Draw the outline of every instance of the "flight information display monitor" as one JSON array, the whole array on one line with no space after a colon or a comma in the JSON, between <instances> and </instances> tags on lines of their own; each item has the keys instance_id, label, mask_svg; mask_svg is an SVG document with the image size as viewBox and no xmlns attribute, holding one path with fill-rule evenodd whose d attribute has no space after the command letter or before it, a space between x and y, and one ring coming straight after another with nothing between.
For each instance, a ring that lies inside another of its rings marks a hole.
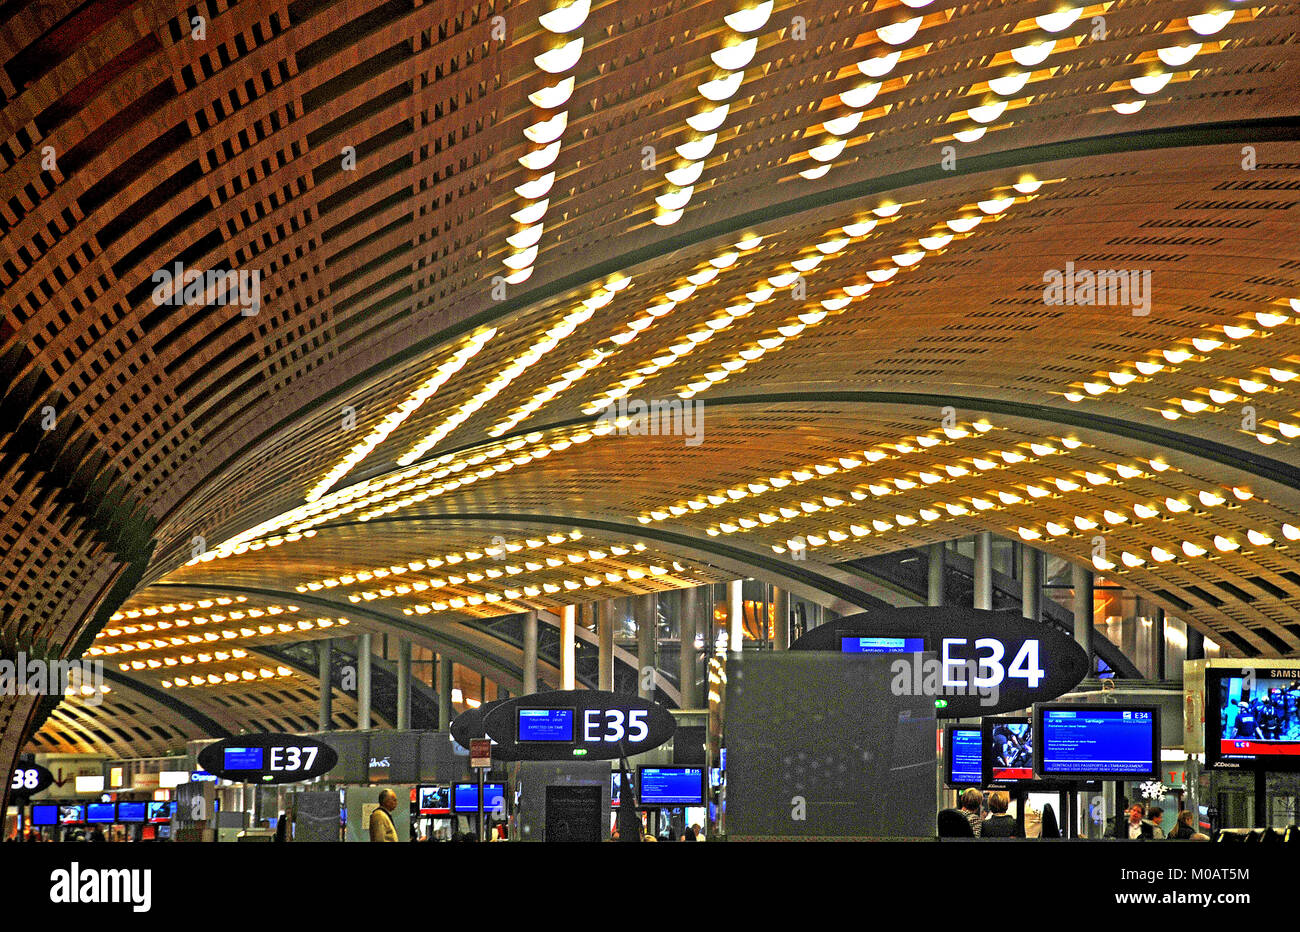
<instances>
[{"instance_id":1,"label":"flight information display monitor","mask_svg":"<svg viewBox=\"0 0 1300 932\"><path fill-rule=\"evenodd\" d=\"M989 717L982 722L983 782L986 786L1004 786L1012 784L1031 782L1034 778L1033 763L1033 736L1029 717Z\"/></svg>"},{"instance_id":2,"label":"flight information display monitor","mask_svg":"<svg viewBox=\"0 0 1300 932\"><path fill-rule=\"evenodd\" d=\"M642 765L639 769L640 802L644 806L660 806L703 805L704 781L703 767L658 767Z\"/></svg>"},{"instance_id":3,"label":"flight information display monitor","mask_svg":"<svg viewBox=\"0 0 1300 932\"><path fill-rule=\"evenodd\" d=\"M106 803L89 803L86 809L86 820L88 823L111 824L116 820L116 805L110 802Z\"/></svg>"},{"instance_id":4,"label":"flight information display monitor","mask_svg":"<svg viewBox=\"0 0 1300 932\"><path fill-rule=\"evenodd\" d=\"M418 814L423 816L436 815L450 815L450 787L445 785L433 785L431 786L418 786L417 791L417 802Z\"/></svg>"},{"instance_id":5,"label":"flight information display monitor","mask_svg":"<svg viewBox=\"0 0 1300 932\"><path fill-rule=\"evenodd\" d=\"M1043 779L1150 779L1159 775L1160 753L1160 727L1159 708L1152 706L1132 706L1109 704L1059 704L1036 704L1034 712L1038 744L1036 748L1035 770Z\"/></svg>"},{"instance_id":6,"label":"flight information display monitor","mask_svg":"<svg viewBox=\"0 0 1300 932\"><path fill-rule=\"evenodd\" d=\"M977 726L947 725L945 732L945 780L949 786L981 786L983 779L983 745L981 728Z\"/></svg>"},{"instance_id":7,"label":"flight information display monitor","mask_svg":"<svg viewBox=\"0 0 1300 932\"><path fill-rule=\"evenodd\" d=\"M141 823L145 821L146 813L146 802L118 802L117 807L117 821L123 823Z\"/></svg>"},{"instance_id":8,"label":"flight information display monitor","mask_svg":"<svg viewBox=\"0 0 1300 932\"><path fill-rule=\"evenodd\" d=\"M842 635L840 641L842 653L891 654L908 654L925 652L924 637L872 636L854 636Z\"/></svg>"},{"instance_id":9,"label":"flight information display monitor","mask_svg":"<svg viewBox=\"0 0 1300 932\"><path fill-rule=\"evenodd\" d=\"M522 742L545 742L572 743L574 739L574 723L575 713L573 709L551 709L519 708L518 713L517 741Z\"/></svg>"},{"instance_id":10,"label":"flight information display monitor","mask_svg":"<svg viewBox=\"0 0 1300 932\"><path fill-rule=\"evenodd\" d=\"M225 747L223 751L223 761L224 769L228 771L257 771L263 769L265 748L260 747Z\"/></svg>"},{"instance_id":11,"label":"flight information display monitor","mask_svg":"<svg viewBox=\"0 0 1300 932\"><path fill-rule=\"evenodd\" d=\"M457 783L453 785L452 802L452 811L459 814L478 813L478 783ZM485 812L504 811L505 786L501 783L484 783L483 788L483 807Z\"/></svg>"},{"instance_id":12,"label":"flight information display monitor","mask_svg":"<svg viewBox=\"0 0 1300 932\"><path fill-rule=\"evenodd\" d=\"M176 802L147 802L147 820L151 823L168 823L174 815L176 810Z\"/></svg>"},{"instance_id":13,"label":"flight information display monitor","mask_svg":"<svg viewBox=\"0 0 1300 932\"><path fill-rule=\"evenodd\" d=\"M1300 770L1300 678L1295 670L1261 668L1256 670L1212 669L1206 671L1205 748L1208 766L1256 768L1274 770Z\"/></svg>"},{"instance_id":14,"label":"flight information display monitor","mask_svg":"<svg viewBox=\"0 0 1300 932\"><path fill-rule=\"evenodd\" d=\"M59 806L52 804L40 804L32 806L32 825L38 827L45 827L57 825L59 820Z\"/></svg>"},{"instance_id":15,"label":"flight information display monitor","mask_svg":"<svg viewBox=\"0 0 1300 932\"><path fill-rule=\"evenodd\" d=\"M74 805L63 805L59 806L59 823L66 825L82 824L84 821L84 806L79 804Z\"/></svg>"}]
</instances>

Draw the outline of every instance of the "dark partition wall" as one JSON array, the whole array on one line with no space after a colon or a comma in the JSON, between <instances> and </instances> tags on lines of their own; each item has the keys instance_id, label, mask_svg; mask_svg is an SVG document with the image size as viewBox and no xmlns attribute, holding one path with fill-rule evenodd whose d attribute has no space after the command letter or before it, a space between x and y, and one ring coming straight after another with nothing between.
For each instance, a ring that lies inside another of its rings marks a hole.
<instances>
[{"instance_id":1,"label":"dark partition wall","mask_svg":"<svg viewBox=\"0 0 1300 932\"><path fill-rule=\"evenodd\" d=\"M931 837L933 832L936 771L934 699L891 692L893 657L812 652L758 652L728 658L725 730L727 753L726 830L729 837Z\"/></svg>"}]
</instances>

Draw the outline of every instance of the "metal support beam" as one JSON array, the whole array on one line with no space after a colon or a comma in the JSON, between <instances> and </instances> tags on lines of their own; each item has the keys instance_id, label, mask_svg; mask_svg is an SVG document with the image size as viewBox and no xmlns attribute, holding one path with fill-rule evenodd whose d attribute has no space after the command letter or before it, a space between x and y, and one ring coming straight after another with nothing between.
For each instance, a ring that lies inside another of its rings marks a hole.
<instances>
[{"instance_id":1,"label":"metal support beam","mask_svg":"<svg viewBox=\"0 0 1300 932\"><path fill-rule=\"evenodd\" d=\"M445 655L439 655L438 677L439 699L439 730L446 730L455 714L453 703L453 675L454 665L452 660Z\"/></svg>"},{"instance_id":2,"label":"metal support beam","mask_svg":"<svg viewBox=\"0 0 1300 932\"><path fill-rule=\"evenodd\" d=\"M1185 622L1186 626L1186 660L1199 660L1205 658L1204 635L1190 624Z\"/></svg>"},{"instance_id":3,"label":"metal support beam","mask_svg":"<svg viewBox=\"0 0 1300 932\"><path fill-rule=\"evenodd\" d=\"M743 580L737 579L727 583L728 608L728 650L733 651L741 651L743 647L743 597L742 592Z\"/></svg>"},{"instance_id":4,"label":"metal support beam","mask_svg":"<svg viewBox=\"0 0 1300 932\"><path fill-rule=\"evenodd\" d=\"M774 650L781 651L788 649L790 642L789 595L787 590L775 586L773 590L774 612Z\"/></svg>"},{"instance_id":5,"label":"metal support beam","mask_svg":"<svg viewBox=\"0 0 1300 932\"><path fill-rule=\"evenodd\" d=\"M1153 676L1156 680L1163 680L1167 678L1167 622L1165 612L1162 607L1156 606L1151 637L1153 660L1152 666Z\"/></svg>"},{"instance_id":6,"label":"metal support beam","mask_svg":"<svg viewBox=\"0 0 1300 932\"><path fill-rule=\"evenodd\" d=\"M991 610L993 606L992 551L992 533L988 531L976 533L974 553L974 605L975 609Z\"/></svg>"},{"instance_id":7,"label":"metal support beam","mask_svg":"<svg viewBox=\"0 0 1300 932\"><path fill-rule=\"evenodd\" d=\"M612 691L614 687L613 671L614 667L614 641L613 620L615 603L613 599L599 601L596 605L598 649L598 689L605 691Z\"/></svg>"},{"instance_id":8,"label":"metal support beam","mask_svg":"<svg viewBox=\"0 0 1300 932\"><path fill-rule=\"evenodd\" d=\"M1074 593L1073 609L1074 619L1074 636L1077 643L1089 654L1089 674L1093 669L1094 598L1093 587L1094 579L1093 572L1078 564L1071 564Z\"/></svg>"},{"instance_id":9,"label":"metal support beam","mask_svg":"<svg viewBox=\"0 0 1300 932\"><path fill-rule=\"evenodd\" d=\"M412 646L410 641L404 638L399 638L397 645L397 686L396 729L401 730L409 730L411 726L411 668Z\"/></svg>"},{"instance_id":10,"label":"metal support beam","mask_svg":"<svg viewBox=\"0 0 1300 932\"><path fill-rule=\"evenodd\" d=\"M575 640L576 610L574 605L561 606L560 618L560 690L573 690L576 684L575 671Z\"/></svg>"},{"instance_id":11,"label":"metal support beam","mask_svg":"<svg viewBox=\"0 0 1300 932\"><path fill-rule=\"evenodd\" d=\"M536 611L527 613L524 617L523 628L523 691L526 696L538 692L538 617Z\"/></svg>"},{"instance_id":12,"label":"metal support beam","mask_svg":"<svg viewBox=\"0 0 1300 932\"><path fill-rule=\"evenodd\" d=\"M679 680L680 702L681 708L695 708L697 704L696 689L697 670L696 655L697 621L697 588L691 587L681 591L679 607L679 635L680 651Z\"/></svg>"},{"instance_id":13,"label":"metal support beam","mask_svg":"<svg viewBox=\"0 0 1300 932\"><path fill-rule=\"evenodd\" d=\"M327 638L317 642L317 651L319 667L318 680L320 694L319 699L318 730L322 732L332 730L332 654L333 644L332 639Z\"/></svg>"},{"instance_id":14,"label":"metal support beam","mask_svg":"<svg viewBox=\"0 0 1300 932\"><path fill-rule=\"evenodd\" d=\"M1021 564L1021 585L1022 617L1035 621L1042 621L1042 564L1040 551L1023 543L1020 548Z\"/></svg>"},{"instance_id":15,"label":"metal support beam","mask_svg":"<svg viewBox=\"0 0 1300 932\"><path fill-rule=\"evenodd\" d=\"M935 543L928 546L928 581L927 605L931 607L938 607L945 604L945 588L946 552L944 543Z\"/></svg>"},{"instance_id":16,"label":"metal support beam","mask_svg":"<svg viewBox=\"0 0 1300 932\"><path fill-rule=\"evenodd\" d=\"M372 681L371 674L372 636L369 632L358 635L356 644L357 676L357 729L366 730L371 729L371 689Z\"/></svg>"},{"instance_id":17,"label":"metal support beam","mask_svg":"<svg viewBox=\"0 0 1300 932\"><path fill-rule=\"evenodd\" d=\"M638 597L637 630L638 695L642 698L653 699L657 678L657 660L656 655L657 639L658 597L656 593L649 593Z\"/></svg>"}]
</instances>

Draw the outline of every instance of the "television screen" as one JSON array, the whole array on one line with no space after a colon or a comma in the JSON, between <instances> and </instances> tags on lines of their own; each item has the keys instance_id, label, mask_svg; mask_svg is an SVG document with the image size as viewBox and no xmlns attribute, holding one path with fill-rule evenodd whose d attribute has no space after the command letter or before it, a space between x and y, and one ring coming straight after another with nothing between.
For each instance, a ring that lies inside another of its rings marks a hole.
<instances>
[{"instance_id":1,"label":"television screen","mask_svg":"<svg viewBox=\"0 0 1300 932\"><path fill-rule=\"evenodd\" d=\"M86 809L86 821L89 823L113 823L116 818L116 807L114 803L104 803L90 803Z\"/></svg>"},{"instance_id":2,"label":"television screen","mask_svg":"<svg viewBox=\"0 0 1300 932\"><path fill-rule=\"evenodd\" d=\"M450 787L442 785L440 786L421 786L417 788L418 794L418 814L423 815L446 815L450 813Z\"/></svg>"},{"instance_id":3,"label":"television screen","mask_svg":"<svg viewBox=\"0 0 1300 932\"><path fill-rule=\"evenodd\" d=\"M983 783L982 752L982 733L978 726L968 726L948 725L946 731L946 782L953 786L972 786L979 787Z\"/></svg>"},{"instance_id":4,"label":"television screen","mask_svg":"<svg viewBox=\"0 0 1300 932\"><path fill-rule=\"evenodd\" d=\"M146 809L146 802L118 802L117 821L124 823L140 823L145 821Z\"/></svg>"},{"instance_id":5,"label":"television screen","mask_svg":"<svg viewBox=\"0 0 1300 932\"><path fill-rule=\"evenodd\" d=\"M478 813L478 783L455 783L452 789L452 804L453 812L463 814ZM484 783L483 788L483 802L485 813L504 806L505 786L500 783Z\"/></svg>"},{"instance_id":6,"label":"television screen","mask_svg":"<svg viewBox=\"0 0 1300 932\"><path fill-rule=\"evenodd\" d=\"M654 767L642 765L639 771L639 780L641 803L646 806L667 805L703 805L703 767Z\"/></svg>"},{"instance_id":7,"label":"television screen","mask_svg":"<svg viewBox=\"0 0 1300 932\"><path fill-rule=\"evenodd\" d=\"M611 773L611 806L616 807L621 804L621 774L618 770ZM635 802L635 796L632 801Z\"/></svg>"},{"instance_id":8,"label":"television screen","mask_svg":"<svg viewBox=\"0 0 1300 932\"><path fill-rule=\"evenodd\" d=\"M170 821L175 812L175 802L147 802L147 818L150 823L164 823Z\"/></svg>"},{"instance_id":9,"label":"television screen","mask_svg":"<svg viewBox=\"0 0 1300 932\"><path fill-rule=\"evenodd\" d=\"M38 827L43 827L58 825L59 811L60 807L52 804L39 804L32 807L31 825Z\"/></svg>"},{"instance_id":10,"label":"television screen","mask_svg":"<svg viewBox=\"0 0 1300 932\"><path fill-rule=\"evenodd\" d=\"M256 747L228 747L223 750L223 768L228 771L261 771L264 766L264 748Z\"/></svg>"},{"instance_id":11,"label":"television screen","mask_svg":"<svg viewBox=\"0 0 1300 932\"><path fill-rule=\"evenodd\" d=\"M1159 772L1160 719L1157 708L1114 705L1066 704L1046 704L1035 707L1039 743L1036 770L1042 778L1135 779L1156 777Z\"/></svg>"},{"instance_id":12,"label":"television screen","mask_svg":"<svg viewBox=\"0 0 1300 932\"><path fill-rule=\"evenodd\" d=\"M925 648L924 638L917 637L868 636L841 636L841 653L894 654L907 654L924 652Z\"/></svg>"},{"instance_id":13,"label":"television screen","mask_svg":"<svg viewBox=\"0 0 1300 932\"><path fill-rule=\"evenodd\" d=\"M1239 670L1223 671L1207 670L1206 749L1208 763L1224 763L1248 766L1261 765L1280 770L1300 769L1300 674L1292 675L1290 671L1261 669L1244 674ZM1217 711L1210 708L1211 694L1217 701Z\"/></svg>"},{"instance_id":14,"label":"television screen","mask_svg":"<svg viewBox=\"0 0 1300 932\"><path fill-rule=\"evenodd\" d=\"M84 822L84 806L80 805L62 805L58 807L59 811L59 823L65 825L80 824Z\"/></svg>"},{"instance_id":15,"label":"television screen","mask_svg":"<svg viewBox=\"0 0 1300 932\"><path fill-rule=\"evenodd\" d=\"M985 718L982 726L983 764L986 785L1033 781L1034 776L1032 728L1029 718L1013 717Z\"/></svg>"},{"instance_id":16,"label":"television screen","mask_svg":"<svg viewBox=\"0 0 1300 932\"><path fill-rule=\"evenodd\" d=\"M517 740L521 742L556 742L565 743L574 741L574 709L519 709Z\"/></svg>"}]
</instances>

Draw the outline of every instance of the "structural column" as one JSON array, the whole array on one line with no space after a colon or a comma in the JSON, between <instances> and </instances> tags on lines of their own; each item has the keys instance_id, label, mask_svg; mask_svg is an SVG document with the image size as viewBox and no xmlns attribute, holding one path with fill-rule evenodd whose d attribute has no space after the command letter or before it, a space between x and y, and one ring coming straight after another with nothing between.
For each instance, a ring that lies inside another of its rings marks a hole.
<instances>
[{"instance_id":1,"label":"structural column","mask_svg":"<svg viewBox=\"0 0 1300 932\"><path fill-rule=\"evenodd\" d=\"M1022 545L1020 549L1021 559L1022 617L1035 621L1042 621L1042 566L1039 551L1027 545Z\"/></svg>"},{"instance_id":2,"label":"structural column","mask_svg":"<svg viewBox=\"0 0 1300 932\"><path fill-rule=\"evenodd\" d=\"M789 594L786 590L774 587L773 592L774 614L774 636L775 640L774 649L780 651L788 649L790 642Z\"/></svg>"},{"instance_id":3,"label":"structural column","mask_svg":"<svg viewBox=\"0 0 1300 932\"><path fill-rule=\"evenodd\" d=\"M596 603L598 646L598 689L605 691L614 691L614 636L613 621L615 601L611 599Z\"/></svg>"},{"instance_id":4,"label":"structural column","mask_svg":"<svg viewBox=\"0 0 1300 932\"><path fill-rule=\"evenodd\" d=\"M538 618L536 612L529 612L524 616L523 627L523 694L528 695L535 694L538 690Z\"/></svg>"},{"instance_id":5,"label":"structural column","mask_svg":"<svg viewBox=\"0 0 1300 932\"><path fill-rule=\"evenodd\" d=\"M371 668L372 634L364 633L357 636L356 647L357 673L357 703L358 707L357 726L358 730L367 730L371 728Z\"/></svg>"},{"instance_id":6,"label":"structural column","mask_svg":"<svg viewBox=\"0 0 1300 932\"><path fill-rule=\"evenodd\" d=\"M397 672L397 686L396 729L401 730L409 730L411 726L410 717L411 682L411 659L412 653L411 642L404 638L399 638L398 643Z\"/></svg>"},{"instance_id":7,"label":"structural column","mask_svg":"<svg viewBox=\"0 0 1300 932\"><path fill-rule=\"evenodd\" d=\"M576 607L572 605L564 605L560 611L560 690L574 690L576 685L575 670L575 647Z\"/></svg>"},{"instance_id":8,"label":"structural column","mask_svg":"<svg viewBox=\"0 0 1300 932\"><path fill-rule=\"evenodd\" d=\"M976 534L974 553L974 607L978 609L991 610L993 606L992 557L992 532L984 531Z\"/></svg>"},{"instance_id":9,"label":"structural column","mask_svg":"<svg viewBox=\"0 0 1300 932\"><path fill-rule=\"evenodd\" d=\"M1204 635L1198 630L1194 629L1190 623L1185 623L1186 631L1186 660L1197 660L1204 659L1205 655L1204 642Z\"/></svg>"},{"instance_id":10,"label":"structural column","mask_svg":"<svg viewBox=\"0 0 1300 932\"><path fill-rule=\"evenodd\" d=\"M697 622L696 610L697 594L696 587L681 590L679 608L679 638L680 648L679 687L681 699L681 708L687 709L697 707L696 688L696 652Z\"/></svg>"},{"instance_id":11,"label":"structural column","mask_svg":"<svg viewBox=\"0 0 1300 932\"><path fill-rule=\"evenodd\" d=\"M658 595L654 593L640 595L637 616L638 695L642 698L653 699L655 692L657 676L656 648L657 640Z\"/></svg>"},{"instance_id":12,"label":"structural column","mask_svg":"<svg viewBox=\"0 0 1300 932\"><path fill-rule=\"evenodd\" d=\"M728 607L728 650L733 651L741 651L743 647L743 580L738 579L727 583Z\"/></svg>"},{"instance_id":13,"label":"structural column","mask_svg":"<svg viewBox=\"0 0 1300 932\"><path fill-rule=\"evenodd\" d=\"M1163 680L1167 678L1167 662L1166 658L1167 634L1167 622L1164 609L1156 606L1153 622L1152 640L1153 652L1152 674L1154 679Z\"/></svg>"},{"instance_id":14,"label":"structural column","mask_svg":"<svg viewBox=\"0 0 1300 932\"><path fill-rule=\"evenodd\" d=\"M320 689L318 724L318 730L324 732L332 729L332 640L328 638L317 642L317 650L319 666L318 680Z\"/></svg>"},{"instance_id":15,"label":"structural column","mask_svg":"<svg viewBox=\"0 0 1300 932\"><path fill-rule=\"evenodd\" d=\"M944 543L935 543L928 546L928 589L927 606L936 607L944 605L945 597L946 550Z\"/></svg>"},{"instance_id":16,"label":"structural column","mask_svg":"<svg viewBox=\"0 0 1300 932\"><path fill-rule=\"evenodd\" d=\"M439 712L439 729L444 730L449 728L450 722L454 716L453 697L453 661L444 655L439 655L438 662Z\"/></svg>"},{"instance_id":17,"label":"structural column","mask_svg":"<svg viewBox=\"0 0 1300 932\"><path fill-rule=\"evenodd\" d=\"M1074 599L1073 606L1074 636L1076 641L1089 655L1089 676L1093 671L1093 638L1094 626L1093 585L1094 579L1093 572L1078 564L1071 564Z\"/></svg>"}]
</instances>

